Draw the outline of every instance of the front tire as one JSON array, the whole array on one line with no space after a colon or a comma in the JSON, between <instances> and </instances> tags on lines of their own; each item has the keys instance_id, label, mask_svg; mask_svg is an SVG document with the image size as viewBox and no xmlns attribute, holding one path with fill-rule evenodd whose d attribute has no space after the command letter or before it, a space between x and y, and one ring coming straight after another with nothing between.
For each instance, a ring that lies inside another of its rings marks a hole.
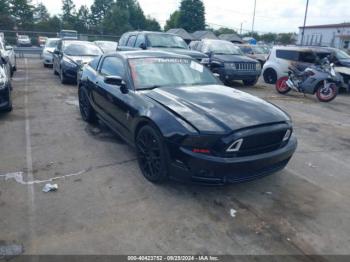
<instances>
[{"instance_id":1,"label":"front tire","mask_svg":"<svg viewBox=\"0 0 350 262\"><path fill-rule=\"evenodd\" d=\"M275 84L277 80L277 74L275 70L271 68L267 68L269 69L266 69L263 75L264 81L269 84Z\"/></svg>"},{"instance_id":2,"label":"front tire","mask_svg":"<svg viewBox=\"0 0 350 262\"><path fill-rule=\"evenodd\" d=\"M287 82L289 78L290 77L283 77L279 79L278 80L276 83L276 91L281 94L287 94L291 89L287 84Z\"/></svg>"},{"instance_id":3,"label":"front tire","mask_svg":"<svg viewBox=\"0 0 350 262\"><path fill-rule=\"evenodd\" d=\"M69 82L67 77L65 75L62 69L60 69L59 77L60 77L61 84L67 84Z\"/></svg>"},{"instance_id":4,"label":"front tire","mask_svg":"<svg viewBox=\"0 0 350 262\"><path fill-rule=\"evenodd\" d=\"M256 79L244 80L243 81L244 86L253 86L258 82L258 78L254 78Z\"/></svg>"},{"instance_id":5,"label":"front tire","mask_svg":"<svg viewBox=\"0 0 350 262\"><path fill-rule=\"evenodd\" d=\"M87 93L84 89L83 87L80 87L78 92L79 102L79 107L81 115L83 120L89 123L95 123L96 121L96 116L95 112L90 103Z\"/></svg>"},{"instance_id":6,"label":"front tire","mask_svg":"<svg viewBox=\"0 0 350 262\"><path fill-rule=\"evenodd\" d=\"M319 101L322 102L329 102L335 99L338 93L338 89L336 84L334 83L326 83L327 87L324 86L324 82L320 82L322 83L319 83L317 88L316 95Z\"/></svg>"},{"instance_id":7,"label":"front tire","mask_svg":"<svg viewBox=\"0 0 350 262\"><path fill-rule=\"evenodd\" d=\"M138 162L142 173L146 179L153 183L160 183L166 181L168 178L168 154L165 146L163 140L162 136L157 129L150 125L146 125L141 128L137 134L135 142L136 146Z\"/></svg>"}]
</instances>

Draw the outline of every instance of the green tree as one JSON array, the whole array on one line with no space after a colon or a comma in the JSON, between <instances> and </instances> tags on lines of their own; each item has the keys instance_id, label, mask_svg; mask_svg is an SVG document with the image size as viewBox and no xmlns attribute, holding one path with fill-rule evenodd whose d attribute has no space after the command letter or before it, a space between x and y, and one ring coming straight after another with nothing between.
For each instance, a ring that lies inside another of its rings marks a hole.
<instances>
[{"instance_id":1,"label":"green tree","mask_svg":"<svg viewBox=\"0 0 350 262\"><path fill-rule=\"evenodd\" d=\"M76 15L76 19L75 30L82 33L87 33L89 29L90 19L91 15L90 14L89 8L86 6L84 5L80 7Z\"/></svg>"},{"instance_id":2,"label":"green tree","mask_svg":"<svg viewBox=\"0 0 350 262\"><path fill-rule=\"evenodd\" d=\"M204 30L205 28L205 8L203 2L200 0L182 0L181 3L180 7L179 26L190 32L193 32L199 30Z\"/></svg>"},{"instance_id":3,"label":"green tree","mask_svg":"<svg viewBox=\"0 0 350 262\"><path fill-rule=\"evenodd\" d=\"M14 25L13 20L12 20L9 12L10 8L10 4L8 0L0 0L0 28L3 29L12 30Z\"/></svg>"},{"instance_id":4,"label":"green tree","mask_svg":"<svg viewBox=\"0 0 350 262\"><path fill-rule=\"evenodd\" d=\"M260 37L260 40L265 42L268 43L273 43L275 42L277 38L277 34L275 33L264 33L266 34L262 34Z\"/></svg>"},{"instance_id":5,"label":"green tree","mask_svg":"<svg viewBox=\"0 0 350 262\"><path fill-rule=\"evenodd\" d=\"M278 33L277 41L281 44L285 45L290 44L295 44L296 40L296 37L294 33L280 33L279 35Z\"/></svg>"},{"instance_id":6,"label":"green tree","mask_svg":"<svg viewBox=\"0 0 350 262\"><path fill-rule=\"evenodd\" d=\"M66 29L74 29L74 27L76 23L76 13L75 6L72 0L62 0L62 16L61 16L63 28Z\"/></svg>"},{"instance_id":7,"label":"green tree","mask_svg":"<svg viewBox=\"0 0 350 262\"><path fill-rule=\"evenodd\" d=\"M148 16L146 19L146 24L144 30L155 31L161 31L161 27L157 20Z\"/></svg>"},{"instance_id":8,"label":"green tree","mask_svg":"<svg viewBox=\"0 0 350 262\"><path fill-rule=\"evenodd\" d=\"M103 21L103 26L104 30L110 34L113 34L120 35L127 31L133 30L132 26L129 23L129 18L130 18L128 10L124 8L119 8L121 7L116 4L114 4L111 8L110 12L107 13L105 18Z\"/></svg>"},{"instance_id":9,"label":"green tree","mask_svg":"<svg viewBox=\"0 0 350 262\"><path fill-rule=\"evenodd\" d=\"M11 0L9 1L10 5L10 14L12 17L15 23L19 29L31 29L33 25L34 21L34 7L29 0Z\"/></svg>"},{"instance_id":10,"label":"green tree","mask_svg":"<svg viewBox=\"0 0 350 262\"><path fill-rule=\"evenodd\" d=\"M237 34L237 33L234 29L223 27L220 28L216 30L214 30L214 33L218 36L222 34Z\"/></svg>"},{"instance_id":11,"label":"green tree","mask_svg":"<svg viewBox=\"0 0 350 262\"><path fill-rule=\"evenodd\" d=\"M45 22L49 20L50 18L50 16L47 9L45 5L41 3L39 3L34 9L34 22L37 23Z\"/></svg>"},{"instance_id":12,"label":"green tree","mask_svg":"<svg viewBox=\"0 0 350 262\"><path fill-rule=\"evenodd\" d=\"M171 14L169 18L166 22L164 29L166 31L167 31L173 28L178 28L179 26L179 22L180 12L181 11L177 10L175 11Z\"/></svg>"},{"instance_id":13,"label":"green tree","mask_svg":"<svg viewBox=\"0 0 350 262\"><path fill-rule=\"evenodd\" d=\"M91 6L91 23L95 25L96 26L100 25L107 14L110 10L114 2L114 0L94 0L94 2Z\"/></svg>"}]
</instances>

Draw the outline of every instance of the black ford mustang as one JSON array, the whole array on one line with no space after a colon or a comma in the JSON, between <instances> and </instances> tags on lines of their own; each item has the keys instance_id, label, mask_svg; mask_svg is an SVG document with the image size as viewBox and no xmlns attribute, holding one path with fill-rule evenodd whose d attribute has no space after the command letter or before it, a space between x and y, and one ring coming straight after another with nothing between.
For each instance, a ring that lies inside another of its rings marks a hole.
<instances>
[{"instance_id":1,"label":"black ford mustang","mask_svg":"<svg viewBox=\"0 0 350 262\"><path fill-rule=\"evenodd\" d=\"M292 134L292 124L289 116L273 105L253 96L225 86L205 67L189 57L164 52L136 51L105 55L95 59L82 69L79 85L79 100L82 117L85 121L91 122L100 119L129 143L135 146L141 171L149 181L158 182L171 178L210 184L220 184L247 181L270 174L284 168L293 155L297 145L297 140Z\"/></svg>"}]
</instances>

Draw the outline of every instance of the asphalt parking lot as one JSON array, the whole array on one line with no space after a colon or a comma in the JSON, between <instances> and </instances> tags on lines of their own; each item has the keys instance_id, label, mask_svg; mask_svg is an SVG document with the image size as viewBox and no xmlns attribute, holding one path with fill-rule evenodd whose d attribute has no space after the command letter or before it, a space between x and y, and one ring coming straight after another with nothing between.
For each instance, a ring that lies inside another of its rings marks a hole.
<instances>
[{"instance_id":1,"label":"asphalt parking lot","mask_svg":"<svg viewBox=\"0 0 350 262\"><path fill-rule=\"evenodd\" d=\"M140 173L133 150L103 125L91 126L81 120L78 106L76 85L62 85L50 69L43 68L39 59L18 59L18 70L13 79L14 112L0 115L0 243L21 245L25 254L257 254L295 254L350 254L350 96L342 94L329 104L320 103L313 97L294 93L287 96L278 95L272 87L260 84L255 87L236 87L274 103L289 113L293 118L299 143L297 151L287 168L281 172L253 182L223 187L204 187L170 182L164 185L154 185L146 181ZM53 178L59 187L57 192L43 193L42 189L46 181Z\"/></svg>"}]
</instances>

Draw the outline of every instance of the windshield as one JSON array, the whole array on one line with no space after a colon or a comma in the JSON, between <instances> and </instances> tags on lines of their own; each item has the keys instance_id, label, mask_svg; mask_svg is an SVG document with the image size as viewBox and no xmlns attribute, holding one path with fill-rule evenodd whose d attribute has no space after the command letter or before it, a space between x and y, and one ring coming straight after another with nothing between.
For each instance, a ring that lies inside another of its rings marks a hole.
<instances>
[{"instance_id":1,"label":"windshield","mask_svg":"<svg viewBox=\"0 0 350 262\"><path fill-rule=\"evenodd\" d=\"M96 46L96 45L89 43L71 43L65 47L64 52L66 55L73 56L94 56L101 55L102 53L101 49Z\"/></svg>"},{"instance_id":2,"label":"windshield","mask_svg":"<svg viewBox=\"0 0 350 262\"><path fill-rule=\"evenodd\" d=\"M340 60L345 59L350 59L350 56L345 52L341 50L337 50L336 53L337 60L338 59Z\"/></svg>"},{"instance_id":3,"label":"windshield","mask_svg":"<svg viewBox=\"0 0 350 262\"><path fill-rule=\"evenodd\" d=\"M236 46L229 42L225 41L210 41L204 46L203 51L205 53L209 53L211 52L215 54L219 54L236 55L243 55L240 49Z\"/></svg>"},{"instance_id":4,"label":"windshield","mask_svg":"<svg viewBox=\"0 0 350 262\"><path fill-rule=\"evenodd\" d=\"M265 54L266 53L263 48L262 48L258 46L252 46L253 52L256 54Z\"/></svg>"},{"instance_id":5,"label":"windshield","mask_svg":"<svg viewBox=\"0 0 350 262\"><path fill-rule=\"evenodd\" d=\"M171 48L175 48L188 49L188 47L184 40L181 38L180 37L168 34L148 34L147 37L148 37L148 41L151 47L156 47Z\"/></svg>"},{"instance_id":6,"label":"windshield","mask_svg":"<svg viewBox=\"0 0 350 262\"><path fill-rule=\"evenodd\" d=\"M176 58L146 58L138 59L130 59L129 64L131 69L133 81L136 89L144 89L167 86L211 85L218 84L218 81L208 69L202 65L190 59Z\"/></svg>"},{"instance_id":7,"label":"windshield","mask_svg":"<svg viewBox=\"0 0 350 262\"><path fill-rule=\"evenodd\" d=\"M118 44L117 42L107 41L100 41L95 43L105 52L112 52L116 51Z\"/></svg>"},{"instance_id":8,"label":"windshield","mask_svg":"<svg viewBox=\"0 0 350 262\"><path fill-rule=\"evenodd\" d=\"M45 46L49 48L53 48L57 47L58 40L47 40L47 41Z\"/></svg>"}]
</instances>

